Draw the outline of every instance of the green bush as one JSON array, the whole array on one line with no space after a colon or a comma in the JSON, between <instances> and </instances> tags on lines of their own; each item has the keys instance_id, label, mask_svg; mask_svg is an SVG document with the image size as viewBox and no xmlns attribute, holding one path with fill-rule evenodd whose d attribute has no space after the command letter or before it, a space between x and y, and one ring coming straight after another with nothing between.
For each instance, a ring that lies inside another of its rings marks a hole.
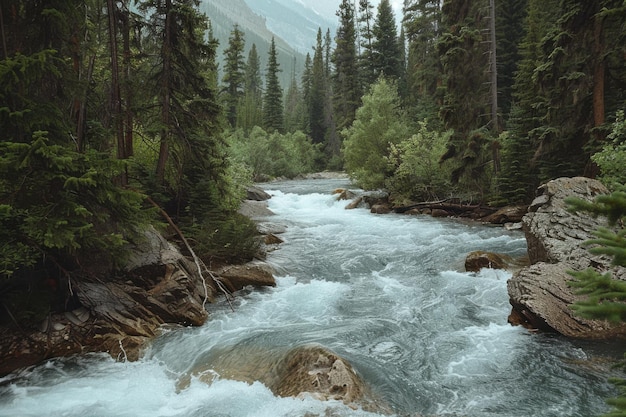
<instances>
[{"instance_id":1,"label":"green bush","mask_svg":"<svg viewBox=\"0 0 626 417\"><path fill-rule=\"evenodd\" d=\"M400 107L400 102L395 84L380 78L363 98L363 105L357 110L355 122L348 128L343 130L342 134L345 138L343 148L345 167L352 179L361 187L365 189L375 189L384 187L386 179L393 174L393 169L390 165L387 158L391 150L391 146L399 143L410 136L408 125Z\"/></svg>"},{"instance_id":2,"label":"green bush","mask_svg":"<svg viewBox=\"0 0 626 417\"><path fill-rule=\"evenodd\" d=\"M439 160L446 150L446 145L451 132L440 133L429 129L426 121L421 121L417 133L408 139L396 145L392 144L390 148L390 153L387 159L393 173L386 183L390 192L403 199L427 201L440 198L445 193L451 190L450 171L446 163L440 164Z\"/></svg>"},{"instance_id":3,"label":"green bush","mask_svg":"<svg viewBox=\"0 0 626 417\"><path fill-rule=\"evenodd\" d=\"M592 161L597 164L600 170L600 179L609 189L615 190L619 185L626 184L626 169L623 168L626 166L626 121L624 111L621 110L616 113L616 119L612 127L612 132L607 136L608 141L603 147L601 151L595 154L591 157Z\"/></svg>"},{"instance_id":4,"label":"green bush","mask_svg":"<svg viewBox=\"0 0 626 417\"><path fill-rule=\"evenodd\" d=\"M232 132L228 138L230 146L230 157L236 163L242 164L250 170L253 180L258 181L266 177L282 177L293 178L301 174L313 172L316 168L316 163L322 156L319 146L312 144L311 140L301 131L283 134L276 132L269 134L258 126L253 128L247 137L240 129Z\"/></svg>"}]
</instances>

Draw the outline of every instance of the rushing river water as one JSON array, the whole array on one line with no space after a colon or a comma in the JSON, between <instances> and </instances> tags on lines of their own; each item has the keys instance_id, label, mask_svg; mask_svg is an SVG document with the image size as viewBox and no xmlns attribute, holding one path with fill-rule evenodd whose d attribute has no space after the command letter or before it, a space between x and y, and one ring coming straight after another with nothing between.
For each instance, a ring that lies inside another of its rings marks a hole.
<instances>
[{"instance_id":1,"label":"rushing river water","mask_svg":"<svg viewBox=\"0 0 626 417\"><path fill-rule=\"evenodd\" d=\"M525 254L525 239L521 233L453 220L397 215L371 215L366 209L345 210L346 201L337 202L329 191L348 184L342 180L310 180L269 184L264 187L274 195L268 206L276 215L267 220L285 226L284 243L267 257L278 273L276 288L240 292L234 302L234 312L225 301L209 305L211 320L201 327L168 330L154 342L143 359L135 363L117 362L102 354L55 360L0 379L0 416L149 416L274 417L311 416L375 416L334 402L277 397L259 382L251 384L219 378L211 369L211 361L223 352L235 349L273 352L278 348L318 342L348 360L379 396L389 403L398 416L518 417L545 416L589 417L608 411L603 399L615 393L606 378L610 371L607 348L598 344L578 344L553 335L534 334L522 328L509 326L506 321L510 309L506 287L510 272L490 270L473 273L462 272L464 257L473 250L486 250L519 257Z\"/></svg>"}]
</instances>

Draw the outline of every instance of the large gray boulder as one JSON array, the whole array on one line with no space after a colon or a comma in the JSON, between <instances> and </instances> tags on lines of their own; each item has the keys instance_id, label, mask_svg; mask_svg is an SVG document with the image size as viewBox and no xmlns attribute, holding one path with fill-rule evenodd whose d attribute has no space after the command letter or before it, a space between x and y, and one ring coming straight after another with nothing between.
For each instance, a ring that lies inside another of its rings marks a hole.
<instances>
[{"instance_id":1,"label":"large gray boulder","mask_svg":"<svg viewBox=\"0 0 626 417\"><path fill-rule=\"evenodd\" d=\"M508 282L508 292L513 310L509 322L549 331L554 331L569 337L587 339L605 339L617 337L626 337L626 326L605 321L584 319L576 315L570 306L575 302L585 298L575 294L575 290L568 285L572 278L568 271L580 271L591 267L603 272L611 272L617 279L626 279L626 272L624 268L612 266L610 257L603 255L592 255L583 244L594 237L592 233L602 226L607 227L607 219L594 217L585 213L572 213L567 210L566 198L571 197L592 201L597 196L609 192L599 181L583 177L554 179L538 188L536 197L522 221L528 245L528 253L531 265L518 271Z\"/></svg>"}]
</instances>

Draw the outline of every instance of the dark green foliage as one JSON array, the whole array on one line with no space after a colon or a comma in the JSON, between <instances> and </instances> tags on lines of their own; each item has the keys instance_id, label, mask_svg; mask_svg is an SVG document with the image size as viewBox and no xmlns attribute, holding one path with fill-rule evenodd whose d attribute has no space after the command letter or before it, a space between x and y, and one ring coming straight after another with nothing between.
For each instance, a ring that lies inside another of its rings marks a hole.
<instances>
[{"instance_id":1,"label":"dark green foliage","mask_svg":"<svg viewBox=\"0 0 626 417\"><path fill-rule=\"evenodd\" d=\"M263 124L265 129L269 131L274 131L281 132L284 130L283 111L283 103L282 98L283 92L278 79L279 65L277 61L277 54L274 39L273 39L270 47L267 67L265 93L263 107Z\"/></svg>"},{"instance_id":2,"label":"dark green foliage","mask_svg":"<svg viewBox=\"0 0 626 417\"><path fill-rule=\"evenodd\" d=\"M528 0L514 0L506 2L496 1L496 36L497 40L498 80L497 79L499 96L498 102L502 115L508 115L511 109L513 88L517 66L521 59L518 47L525 35L525 23Z\"/></svg>"},{"instance_id":3,"label":"dark green foliage","mask_svg":"<svg viewBox=\"0 0 626 417\"><path fill-rule=\"evenodd\" d=\"M372 32L374 39L372 43L372 71L376 77L385 76L396 83L400 75L400 64L401 54L398 42L398 34L393 11L390 4L389 0L381 0L377 9L377 13Z\"/></svg>"},{"instance_id":4,"label":"dark green foliage","mask_svg":"<svg viewBox=\"0 0 626 417\"><path fill-rule=\"evenodd\" d=\"M244 93L245 73L245 65L243 57L243 53L245 45L245 41L243 33L236 24L231 33L228 48L224 51L225 57L224 75L222 81L225 84L222 90L226 111L226 117L231 127L235 127L237 119L237 106L242 98Z\"/></svg>"},{"instance_id":5,"label":"dark green foliage","mask_svg":"<svg viewBox=\"0 0 626 417\"><path fill-rule=\"evenodd\" d=\"M449 143L448 150L442 157L442 162L451 159L457 165L452 174L453 183L465 180L471 191L483 194L488 183L488 162L492 159L491 138L487 131L489 108L489 80L487 76L488 63L486 58L488 51L484 36L486 25L486 8L484 2L470 2L466 0L456 0L444 3L442 10L443 16L442 21L446 29L439 39L438 46L446 86L443 104L440 108L440 114L446 128L453 130Z\"/></svg>"},{"instance_id":6,"label":"dark green foliage","mask_svg":"<svg viewBox=\"0 0 626 417\"><path fill-rule=\"evenodd\" d=\"M314 143L324 143L327 135L326 112L326 102L328 83L326 76L322 39L321 27L318 31L315 51L311 66L310 79L307 101L307 106L309 114L308 121L309 133Z\"/></svg>"},{"instance_id":7,"label":"dark green foliage","mask_svg":"<svg viewBox=\"0 0 626 417\"><path fill-rule=\"evenodd\" d=\"M357 54L356 47L356 27L353 8L349 0L344 0L341 4L338 13L340 21L340 25L337 30L336 39L336 47L332 56L332 61L335 67L335 71L333 75L334 113L337 124L337 129L340 130L351 125L354 120L356 111L360 102L361 92L359 86L359 80Z\"/></svg>"},{"instance_id":8,"label":"dark green foliage","mask_svg":"<svg viewBox=\"0 0 626 417\"><path fill-rule=\"evenodd\" d=\"M231 151L231 156L236 162L244 164L249 170L253 180L258 181L268 177L282 177L293 178L298 175L312 172L319 168L319 162L322 158L321 145L313 145L310 138L300 131L283 134L276 132L268 133L259 127L254 127L248 136L241 131L234 131L228 139Z\"/></svg>"},{"instance_id":9,"label":"dark green foliage","mask_svg":"<svg viewBox=\"0 0 626 417\"><path fill-rule=\"evenodd\" d=\"M208 212L203 221L188 227L184 228L184 233L189 236L193 236L193 246L196 253L209 267L232 263L244 263L250 261L258 254L261 242L256 223L246 217L235 212L227 212L220 210L213 210Z\"/></svg>"},{"instance_id":10,"label":"dark green foliage","mask_svg":"<svg viewBox=\"0 0 626 417\"><path fill-rule=\"evenodd\" d=\"M247 61L245 67L245 76L244 95L239 105L237 112L237 127L249 132L254 126L258 126L262 124L263 116L262 106L263 106L261 73L260 64L260 59L258 55L256 46L254 43L249 52Z\"/></svg>"},{"instance_id":11,"label":"dark green foliage","mask_svg":"<svg viewBox=\"0 0 626 417\"><path fill-rule=\"evenodd\" d=\"M407 96L404 101L414 109L415 119L420 120L427 119L433 121L439 117L437 108L441 105L443 91L440 87L443 75L440 59L437 49L437 43L441 35L442 28L440 4L439 0L410 0L405 3L405 16L403 22L408 43L407 70Z\"/></svg>"}]
</instances>

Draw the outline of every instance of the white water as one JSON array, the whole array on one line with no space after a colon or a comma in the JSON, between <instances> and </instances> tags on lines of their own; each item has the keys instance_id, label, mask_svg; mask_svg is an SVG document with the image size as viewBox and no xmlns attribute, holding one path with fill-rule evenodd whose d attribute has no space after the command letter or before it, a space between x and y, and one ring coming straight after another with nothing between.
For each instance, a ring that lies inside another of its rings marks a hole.
<instances>
[{"instance_id":1,"label":"white water","mask_svg":"<svg viewBox=\"0 0 626 417\"><path fill-rule=\"evenodd\" d=\"M603 345L578 345L557 336L534 334L505 322L510 309L505 284L511 273L486 269L477 274L461 272L466 254L477 249L522 256L526 251L522 233L449 220L395 215L374 215L365 210L344 210L345 202L337 202L328 192L344 184L336 179L268 184L273 196L268 205L276 214L270 221L286 225L285 243L267 259L278 272L276 288L241 292L236 299L234 313L224 301L209 306L211 320L201 327L170 330L154 342L144 359L134 363L116 362L102 354L53 361L0 379L0 416L210 416L214 417L373 416L338 403L275 397L262 383L249 384L220 378L210 366L216 359L242 352L278 352L286 346L317 342L346 358L374 390L401 416L425 415L483 417L573 416L588 417L607 411L603 398L615 394L606 379L610 366L594 357L605 354Z\"/></svg>"}]
</instances>

